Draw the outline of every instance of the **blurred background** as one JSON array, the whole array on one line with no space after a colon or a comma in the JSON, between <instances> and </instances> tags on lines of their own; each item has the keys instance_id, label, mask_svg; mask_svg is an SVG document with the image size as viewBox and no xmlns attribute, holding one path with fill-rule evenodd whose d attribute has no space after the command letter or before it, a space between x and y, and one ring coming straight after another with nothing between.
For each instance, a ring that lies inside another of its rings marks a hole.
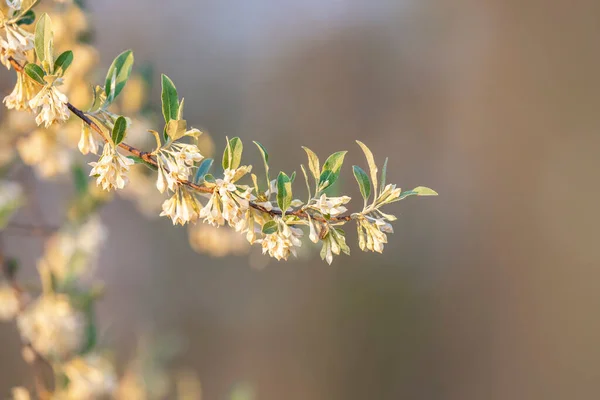
<instances>
[{"instance_id":1,"label":"blurred background","mask_svg":"<svg viewBox=\"0 0 600 400\"><path fill-rule=\"evenodd\" d=\"M363 253L353 244L353 256L336 258L331 267L319 260L317 250L287 263L264 259L254 251L247 255L216 258L196 253L189 247L186 229L172 227L168 219L145 220L130 202L117 199L101 213L110 233L96 274L107 283L107 294L99 309L102 337L124 361L142 336L177 335L181 350L172 361L173 368L190 368L201 378L205 399L226 399L236 385L247 385L259 400L402 399L591 399L600 396L600 290L600 247L597 243L600 215L597 211L600 134L600 3L596 1L355 0L206 0L188 1L94 0L89 9L100 54L100 72L124 49L133 48L137 63L151 63L157 71L168 73L186 99L186 117L193 126L208 131L221 149L226 136L240 136L247 144L247 160L260 160L249 142L258 139L270 151L272 168L293 171L306 160L301 144L316 150L322 158L336 150L350 150L343 172L342 190L358 196L349 165L365 163L355 139L368 143L380 163L389 155L388 180L406 189L425 184L441 193L438 198L411 198L388 208L400 217L383 256ZM5 393L26 374L14 326L0 326L0 393ZM46 217L57 224L64 190L46 182L38 188ZM43 248L38 239L10 238L9 247L33 265ZM1 73L3 94L13 83L8 74ZM159 87L153 88L154 103L159 106Z\"/></svg>"}]
</instances>

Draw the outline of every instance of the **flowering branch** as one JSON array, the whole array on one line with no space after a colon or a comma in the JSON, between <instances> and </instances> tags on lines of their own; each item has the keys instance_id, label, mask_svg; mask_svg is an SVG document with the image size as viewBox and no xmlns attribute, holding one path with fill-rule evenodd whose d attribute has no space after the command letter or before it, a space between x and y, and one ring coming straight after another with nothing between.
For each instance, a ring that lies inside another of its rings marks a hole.
<instances>
[{"instance_id":1,"label":"flowering branch","mask_svg":"<svg viewBox=\"0 0 600 400\"><path fill-rule=\"evenodd\" d=\"M141 150L123 141L131 124L131 119L113 113L109 108L123 89L130 76L133 64L133 53L126 50L114 60L107 74L104 87L96 86L91 107L86 112L74 106L58 88L62 84L64 75L73 61L73 51L67 50L55 58L51 18L45 13L37 21L34 35L19 27L20 12L17 7L10 18L3 21L8 40L0 43L5 65L17 71L18 79L14 92L5 99L6 107L37 112L36 123L47 128L67 121L71 112L83 122L79 148L83 154L102 152L98 161L89 164L93 167L90 174L104 190L123 189L127 184L130 167L135 163L141 163L155 171L157 176L156 187L161 193L167 192L173 195L163 203L161 216L169 216L176 225L201 220L215 226L227 224L246 236L249 243L261 243L264 252L278 259L287 259L301 244L302 231L297 225L309 226L309 239L315 243L323 242L321 257L331 264L334 254L350 253L340 226L356 220L361 250L382 252L387 233L393 232L390 222L397 218L382 211L380 207L410 196L438 195L435 191L423 186L403 192L393 184L385 184L387 159L382 171L380 186L378 180L378 168L369 147L358 141L368 161L370 175L355 165L353 172L364 200L363 211L348 214L345 206L350 200L349 196L331 197L325 192L338 180L346 151L331 154L321 168L318 156L307 147L308 169L301 165L308 192L308 200L304 202L293 198L292 184L296 176L295 172L289 176L281 171L273 181L269 176L268 152L260 143L254 142L262 155L266 179L266 190L260 190L257 176L251 173L252 166L241 166L243 145L239 138L228 139L223 155L223 178L215 177L209 172L214 160L203 157L195 143L202 132L187 127L187 121L183 118L184 100L180 100L174 82L162 74L162 108L165 124L162 134L150 129L157 147L151 152ZM254 185L240 184L238 180L249 174ZM28 0L27 14L35 4L35 0ZM209 198L204 206L198 198ZM30 53L34 53L36 62L31 62ZM310 174L314 180L314 188L310 181ZM367 203L372 194L372 204ZM126 157L120 150L131 155Z\"/></svg>"}]
</instances>

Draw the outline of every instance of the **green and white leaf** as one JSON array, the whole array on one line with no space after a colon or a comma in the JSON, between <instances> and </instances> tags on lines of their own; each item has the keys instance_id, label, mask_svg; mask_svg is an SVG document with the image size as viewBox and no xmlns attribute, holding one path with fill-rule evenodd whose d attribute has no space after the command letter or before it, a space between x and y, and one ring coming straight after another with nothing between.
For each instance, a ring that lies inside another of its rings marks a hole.
<instances>
[{"instance_id":1,"label":"green and white leaf","mask_svg":"<svg viewBox=\"0 0 600 400\"><path fill-rule=\"evenodd\" d=\"M236 169L240 166L242 157L243 147L242 141L239 137L235 137L230 140L227 140L227 146L224 152L223 157L222 163L223 169Z\"/></svg>"},{"instance_id":2,"label":"green and white leaf","mask_svg":"<svg viewBox=\"0 0 600 400\"><path fill-rule=\"evenodd\" d=\"M291 203L292 199L292 190L290 178L283 172L280 172L277 179L277 203L283 214L288 209Z\"/></svg>"},{"instance_id":3,"label":"green and white leaf","mask_svg":"<svg viewBox=\"0 0 600 400\"><path fill-rule=\"evenodd\" d=\"M36 25L34 42L35 52L40 62L48 67L48 73L53 73L52 69L53 65L53 38L52 23L50 18L45 12L39 19Z\"/></svg>"},{"instance_id":4,"label":"green and white leaf","mask_svg":"<svg viewBox=\"0 0 600 400\"><path fill-rule=\"evenodd\" d=\"M187 122L184 120L170 120L166 126L166 130L167 136L172 140L170 141L175 141L179 139L184 136L187 131Z\"/></svg>"},{"instance_id":5,"label":"green and white leaf","mask_svg":"<svg viewBox=\"0 0 600 400\"><path fill-rule=\"evenodd\" d=\"M316 181L318 181L321 174L320 169L320 163L319 159L315 153L313 151L306 147L302 147L305 151L307 153L308 159L308 167L311 172L312 173L315 180Z\"/></svg>"},{"instance_id":6,"label":"green and white leaf","mask_svg":"<svg viewBox=\"0 0 600 400\"><path fill-rule=\"evenodd\" d=\"M73 51L69 50L64 52L56 59L54 66L54 72L59 75L62 76L66 71L71 64L73 60Z\"/></svg>"},{"instance_id":7,"label":"green and white leaf","mask_svg":"<svg viewBox=\"0 0 600 400\"><path fill-rule=\"evenodd\" d=\"M162 110L165 122L167 124L172 120L177 120L179 111L179 104L178 93L176 88L172 80L167 76L163 74L161 82L162 88L161 96L162 106Z\"/></svg>"},{"instance_id":8,"label":"green and white leaf","mask_svg":"<svg viewBox=\"0 0 600 400\"><path fill-rule=\"evenodd\" d=\"M362 196L365 201L365 204L371 193L371 184L367 175L365 171L358 166L353 166L353 172L356 180L359 186L360 191Z\"/></svg>"},{"instance_id":9,"label":"green and white leaf","mask_svg":"<svg viewBox=\"0 0 600 400\"><path fill-rule=\"evenodd\" d=\"M388 158L386 156L382 170L381 181L380 186L380 190L383 191L386 185L387 166L388 162ZM377 194L375 191L375 195L377 196Z\"/></svg>"},{"instance_id":10,"label":"green and white leaf","mask_svg":"<svg viewBox=\"0 0 600 400\"><path fill-rule=\"evenodd\" d=\"M370 149L362 142L357 140L357 144L360 146L364 153L367 160L370 172L371 179L373 186L373 192L377 194L377 186L378 182L377 175L378 169L375 162L374 157Z\"/></svg>"},{"instance_id":11,"label":"green and white leaf","mask_svg":"<svg viewBox=\"0 0 600 400\"><path fill-rule=\"evenodd\" d=\"M117 145L121 143L124 139L127 128L127 121L124 116L119 116L115 122L112 131L111 138L114 144Z\"/></svg>"},{"instance_id":12,"label":"green and white leaf","mask_svg":"<svg viewBox=\"0 0 600 400\"><path fill-rule=\"evenodd\" d=\"M134 57L131 50L126 50L115 58L108 71L105 82L105 92L107 100L107 106L114 101L123 89L129 79L134 61Z\"/></svg>"},{"instance_id":13,"label":"green and white leaf","mask_svg":"<svg viewBox=\"0 0 600 400\"><path fill-rule=\"evenodd\" d=\"M419 196L437 196L438 194L437 192L432 189L427 187L420 186L413 189L412 192L416 193Z\"/></svg>"},{"instance_id":14,"label":"green and white leaf","mask_svg":"<svg viewBox=\"0 0 600 400\"><path fill-rule=\"evenodd\" d=\"M271 220L267 222L262 226L262 233L267 234L272 234L278 231L278 225L276 221L272 220Z\"/></svg>"},{"instance_id":15,"label":"green and white leaf","mask_svg":"<svg viewBox=\"0 0 600 400\"><path fill-rule=\"evenodd\" d=\"M30 64L25 65L24 70L27 75L36 82L42 85L45 85L46 83L44 78L46 74L45 73L43 69L39 66L33 63L28 63Z\"/></svg>"}]
</instances>

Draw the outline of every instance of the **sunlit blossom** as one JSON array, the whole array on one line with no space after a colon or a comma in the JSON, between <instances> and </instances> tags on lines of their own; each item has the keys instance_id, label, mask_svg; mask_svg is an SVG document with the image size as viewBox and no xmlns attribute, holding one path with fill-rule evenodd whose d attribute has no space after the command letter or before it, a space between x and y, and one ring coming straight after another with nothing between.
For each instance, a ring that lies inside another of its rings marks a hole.
<instances>
[{"instance_id":1,"label":"sunlit blossom","mask_svg":"<svg viewBox=\"0 0 600 400\"><path fill-rule=\"evenodd\" d=\"M0 36L0 61L7 69L11 69L10 57L14 59L21 64L27 60L27 52L33 49L34 45L34 39L33 35L16 25L12 24L5 24L4 29L5 37Z\"/></svg>"},{"instance_id":2,"label":"sunlit blossom","mask_svg":"<svg viewBox=\"0 0 600 400\"><path fill-rule=\"evenodd\" d=\"M104 145L102 154L98 162L92 162L88 164L93 167L90 173L90 176L96 176L97 178L96 182L98 186L101 186L103 190L109 191L115 189L121 189L127 184L128 180L127 174L131 165L133 165L134 161L119 153L115 147L111 144L108 143Z\"/></svg>"},{"instance_id":3,"label":"sunlit blossom","mask_svg":"<svg viewBox=\"0 0 600 400\"><path fill-rule=\"evenodd\" d=\"M337 216L347 211L347 208L342 205L349 203L348 202L352 199L348 196L334 197L328 197L323 193L320 198L316 199L310 206L316 209L325 215L329 215L333 217Z\"/></svg>"},{"instance_id":4,"label":"sunlit blossom","mask_svg":"<svg viewBox=\"0 0 600 400\"><path fill-rule=\"evenodd\" d=\"M70 117L70 112L67 106L68 101L67 96L60 92L56 86L59 81L58 78L54 83L50 83L43 87L35 97L29 101L29 105L34 112L39 113L36 117L36 123L39 125L43 125L47 128L54 124L66 121Z\"/></svg>"},{"instance_id":5,"label":"sunlit blossom","mask_svg":"<svg viewBox=\"0 0 600 400\"><path fill-rule=\"evenodd\" d=\"M12 92L4 98L3 102L8 109L14 109L18 111L31 110L29 102L37 94L37 89L34 82L23 73L17 73L17 82Z\"/></svg>"},{"instance_id":6,"label":"sunlit blossom","mask_svg":"<svg viewBox=\"0 0 600 400\"><path fill-rule=\"evenodd\" d=\"M199 216L200 207L202 207L195 195L185 188L177 188L173 196L165 201L162 206L163 210L160 215L163 216L168 216L172 221L174 225L177 224L183 225L189 222L196 222Z\"/></svg>"},{"instance_id":7,"label":"sunlit blossom","mask_svg":"<svg viewBox=\"0 0 600 400\"><path fill-rule=\"evenodd\" d=\"M273 220L277 222L277 229L274 233L266 234L263 238L256 241L257 243L261 243L263 255L267 253L278 260L282 259L287 260L290 254L297 255L296 248L302 245L300 238L304 235L301 229L289 226L281 218L277 217Z\"/></svg>"}]
</instances>

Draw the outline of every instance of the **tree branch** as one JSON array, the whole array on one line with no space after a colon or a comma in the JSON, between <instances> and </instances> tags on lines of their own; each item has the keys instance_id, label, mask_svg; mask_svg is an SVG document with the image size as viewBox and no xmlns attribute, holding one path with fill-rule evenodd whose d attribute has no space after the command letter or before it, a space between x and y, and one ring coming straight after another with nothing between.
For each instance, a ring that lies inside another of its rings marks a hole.
<instances>
[{"instance_id":1,"label":"tree branch","mask_svg":"<svg viewBox=\"0 0 600 400\"><path fill-rule=\"evenodd\" d=\"M153 156L148 152L140 150L128 144L121 142L117 146L131 154L140 158L145 162L157 168L158 164ZM70 103L67 104L68 109L79 118L93 130L100 135L105 142L108 142L101 128L85 114L85 112L77 108ZM315 220L324 223L330 223L347 222L353 219L351 215L333 217L326 219L318 215L311 215L310 217ZM179 180L179 183L201 193L212 193L214 189L199 185L189 180ZM253 202L249 202L250 207L258 211L275 216L282 216L281 210L268 210L261 206ZM305 211L299 210L295 210L285 213L288 215L293 215L301 219L308 220L308 215ZM16 71L23 73L24 69L22 65L12 57L9 57L10 62Z\"/></svg>"}]
</instances>

